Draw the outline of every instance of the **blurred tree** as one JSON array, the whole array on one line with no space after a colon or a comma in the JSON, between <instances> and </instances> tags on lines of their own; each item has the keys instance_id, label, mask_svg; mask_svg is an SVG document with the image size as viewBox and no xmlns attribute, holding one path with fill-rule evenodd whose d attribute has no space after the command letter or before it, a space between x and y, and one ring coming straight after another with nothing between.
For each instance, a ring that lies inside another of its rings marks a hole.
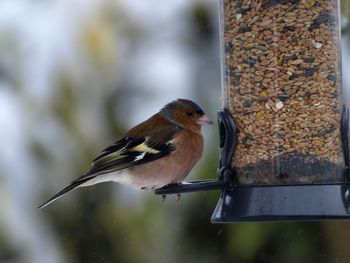
<instances>
[{"instance_id":1,"label":"blurred tree","mask_svg":"<svg viewBox=\"0 0 350 263\"><path fill-rule=\"evenodd\" d=\"M349 19L350 19L350 0L343 0L339 1L341 2L341 11L342 15L343 15Z\"/></svg>"},{"instance_id":2,"label":"blurred tree","mask_svg":"<svg viewBox=\"0 0 350 263\"><path fill-rule=\"evenodd\" d=\"M169 92L163 87L155 93L147 84L158 83L162 76L157 70L153 81L142 79L144 73L156 59L150 51L158 49L161 40L192 58L190 66L190 88L184 96L192 95L215 119L216 110L220 107L220 57L219 52L217 7L215 1L170 1L165 2L135 1L120 1L118 5L111 1L85 1L81 7L77 1L70 2L58 1L57 7L48 3L36 13L45 17L36 24L32 17L24 16L23 27L29 29L26 35L20 35L21 30L6 29L11 41L5 38L0 7L0 86L4 87L3 83L13 81L10 86L18 101L24 108L23 114L26 131L26 145L30 150L30 167L35 167L34 188L27 186L28 171L23 171L17 180L25 182L22 189L38 193L27 216L19 219L23 225L38 219L41 232L34 228L33 233L41 240L49 240L43 233L51 232L58 245L51 245L63 253L69 262L234 262L238 263L251 262L350 262L350 254L347 248L350 226L348 222L321 222L210 224L210 217L220 196L219 191L183 195L181 202L176 202L176 197L169 196L164 203L150 192L138 192L112 184L103 184L87 189L79 189L43 211L37 212L34 207L38 200L43 200L70 180L79 176L88 168L93 157L105 146L120 136L130 124L129 118L138 110L142 113L147 110L147 100ZM215 178L218 164L218 141L217 126L207 133L206 155L193 174L196 179ZM8 233L0 219L0 262L29 262L25 256L30 246L17 247L8 237ZM177 12L169 21L166 7L176 2ZM15 206L12 196L4 198L5 191L0 191L2 202L6 202L6 207ZM349 0L342 0L342 12L349 17ZM132 54L141 61L141 67L136 67L137 63L131 60ZM48 61L35 56L44 50ZM174 71L171 64L164 63L156 70L167 67ZM40 250L49 261L52 252ZM175 37L169 37L169 28L176 31ZM27 232L12 238L25 239ZM49 18L60 17L56 25ZM28 37L39 38L44 37L30 43ZM150 16L143 16L143 10L149 10ZM18 166L23 163L17 160L11 166ZM143 40L147 43L143 49L139 47ZM7 61L9 57L16 61L13 65ZM16 189L11 188L14 196L19 194ZM43 89L33 90L39 83ZM11 173L0 177L13 178ZM31 194L24 193L22 201ZM10 138L1 138L5 144ZM158 20L151 20L156 13ZM25 9L21 17L31 9ZM11 150L11 145L2 147ZM177 84L186 82L179 79ZM45 35L46 30L53 33ZM119 7L124 3L124 10ZM30 69L37 66L37 71ZM31 3L32 8L38 4Z\"/></svg>"}]
</instances>

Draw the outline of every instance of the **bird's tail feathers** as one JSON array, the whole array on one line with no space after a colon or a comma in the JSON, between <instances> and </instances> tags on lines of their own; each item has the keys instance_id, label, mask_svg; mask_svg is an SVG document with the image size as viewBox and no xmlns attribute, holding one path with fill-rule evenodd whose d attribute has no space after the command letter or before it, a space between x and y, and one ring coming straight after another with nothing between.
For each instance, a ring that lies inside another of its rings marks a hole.
<instances>
[{"instance_id":1,"label":"bird's tail feathers","mask_svg":"<svg viewBox=\"0 0 350 263\"><path fill-rule=\"evenodd\" d=\"M38 209L41 209L47 206L62 196L68 192L73 190L77 188L82 184L86 182L92 178L86 178L86 180L73 181L72 183L63 189L53 196L47 201L38 207Z\"/></svg>"}]
</instances>

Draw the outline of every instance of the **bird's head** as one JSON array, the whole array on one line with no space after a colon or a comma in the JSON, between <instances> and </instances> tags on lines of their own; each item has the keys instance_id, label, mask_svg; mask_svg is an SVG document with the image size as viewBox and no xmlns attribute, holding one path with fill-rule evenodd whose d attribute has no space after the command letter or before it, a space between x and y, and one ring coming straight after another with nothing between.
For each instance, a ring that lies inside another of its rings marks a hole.
<instances>
[{"instance_id":1,"label":"bird's head","mask_svg":"<svg viewBox=\"0 0 350 263\"><path fill-rule=\"evenodd\" d=\"M201 125L208 124L213 124L213 122L207 117L203 111L197 104L190 100L184 99L178 99L166 105L161 111L162 114L172 121L174 121L183 127L192 129L196 130L200 129Z\"/></svg>"}]
</instances>

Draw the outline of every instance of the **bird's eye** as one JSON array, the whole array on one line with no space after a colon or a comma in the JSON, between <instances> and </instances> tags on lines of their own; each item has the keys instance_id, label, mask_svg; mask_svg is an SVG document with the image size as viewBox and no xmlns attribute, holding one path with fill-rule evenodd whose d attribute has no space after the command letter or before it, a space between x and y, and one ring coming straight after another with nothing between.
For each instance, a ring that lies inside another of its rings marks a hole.
<instances>
[{"instance_id":1,"label":"bird's eye","mask_svg":"<svg viewBox=\"0 0 350 263\"><path fill-rule=\"evenodd\" d=\"M194 113L190 112L185 113L188 115L186 116L190 116L189 117L193 115L193 114Z\"/></svg>"}]
</instances>

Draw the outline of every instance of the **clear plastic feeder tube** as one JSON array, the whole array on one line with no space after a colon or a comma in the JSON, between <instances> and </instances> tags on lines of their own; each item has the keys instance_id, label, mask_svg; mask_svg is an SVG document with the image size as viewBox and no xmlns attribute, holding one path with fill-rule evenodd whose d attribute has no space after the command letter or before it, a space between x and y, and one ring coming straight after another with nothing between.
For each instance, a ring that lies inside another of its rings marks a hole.
<instances>
[{"instance_id":1,"label":"clear plastic feeder tube","mask_svg":"<svg viewBox=\"0 0 350 263\"><path fill-rule=\"evenodd\" d=\"M220 0L223 79L223 91L224 103L235 119L238 129L238 142L232 162L237 171L238 182L242 184L279 184L344 182L344 163L340 131L342 100L340 50L339 0L295 0L291 1L275 0L242 0Z\"/></svg>"}]
</instances>

